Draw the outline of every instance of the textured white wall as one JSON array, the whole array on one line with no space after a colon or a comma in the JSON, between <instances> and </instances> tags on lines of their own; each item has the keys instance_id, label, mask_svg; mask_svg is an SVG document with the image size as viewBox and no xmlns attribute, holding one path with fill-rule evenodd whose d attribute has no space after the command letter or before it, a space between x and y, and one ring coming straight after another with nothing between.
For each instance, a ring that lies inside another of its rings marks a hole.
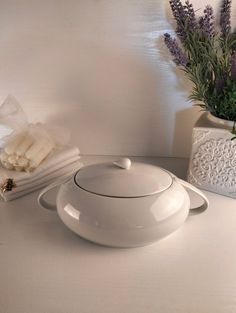
<instances>
[{"instance_id":1,"label":"textured white wall","mask_svg":"<svg viewBox=\"0 0 236 313\"><path fill-rule=\"evenodd\" d=\"M162 34L171 29L168 1L162 0L67 0L0 0L0 100L4 99L8 93L15 95L21 103L32 121L52 121L65 126L71 130L74 143L78 144L83 154L113 154L136 155L189 156L192 126L198 115L199 108L194 108L186 101L188 84L171 63L161 39ZM210 3L216 6L219 1L204 1L194 0L195 8L203 8L205 4Z\"/></svg>"}]
</instances>

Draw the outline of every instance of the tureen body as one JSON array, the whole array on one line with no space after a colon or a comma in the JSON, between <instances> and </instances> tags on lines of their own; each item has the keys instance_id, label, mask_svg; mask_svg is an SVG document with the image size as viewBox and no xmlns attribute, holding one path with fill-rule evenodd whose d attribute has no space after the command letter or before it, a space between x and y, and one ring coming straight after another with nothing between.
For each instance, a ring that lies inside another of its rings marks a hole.
<instances>
[{"instance_id":1,"label":"tureen body","mask_svg":"<svg viewBox=\"0 0 236 313\"><path fill-rule=\"evenodd\" d=\"M82 237L97 243L110 246L125 247L129 247L142 246L151 243L168 235L174 231L182 225L188 216L190 204L189 196L183 187L175 181L166 191L156 194L142 197L130 198L115 198L93 194L77 187L74 183L73 178L68 182L61 185L57 198L57 207L58 213L63 222L73 231Z\"/></svg>"},{"instance_id":2,"label":"tureen body","mask_svg":"<svg viewBox=\"0 0 236 313\"><path fill-rule=\"evenodd\" d=\"M59 191L57 195L56 204L57 211L61 219L67 227L80 236L86 239L99 244L116 247L132 247L143 246L154 242L168 235L178 229L185 221L189 214L190 206L190 199L188 194L181 182L185 184L189 184L180 180L175 176L164 170L151 165L146 166L143 178L141 174L144 164L131 164L134 168L132 173L129 162L127 162L129 168L118 168L120 164L101 164L100 167L92 166L79 170L76 175L60 185ZM39 203L45 207L49 208L41 196L48 190L44 190L39 197ZM203 194L199 191L204 200L203 208L206 208L208 204L207 200ZM144 179L147 178L147 184L139 179ZM104 167L108 169L104 177ZM158 175L159 179L155 176Z\"/></svg>"}]
</instances>

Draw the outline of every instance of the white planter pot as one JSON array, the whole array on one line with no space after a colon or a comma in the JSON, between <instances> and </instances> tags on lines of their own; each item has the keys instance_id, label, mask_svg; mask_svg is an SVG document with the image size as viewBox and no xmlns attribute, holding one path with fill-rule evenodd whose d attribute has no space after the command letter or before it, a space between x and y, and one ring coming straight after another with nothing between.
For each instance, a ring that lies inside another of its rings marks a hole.
<instances>
[{"instance_id":1,"label":"white planter pot","mask_svg":"<svg viewBox=\"0 0 236 313\"><path fill-rule=\"evenodd\" d=\"M192 184L200 188L220 194L234 198L236 198L236 140L231 140L233 136L231 132L233 126L233 122L220 119L215 117L208 113L204 113L196 123L193 129L192 144L192 150L190 160L188 175L188 181Z\"/></svg>"}]
</instances>

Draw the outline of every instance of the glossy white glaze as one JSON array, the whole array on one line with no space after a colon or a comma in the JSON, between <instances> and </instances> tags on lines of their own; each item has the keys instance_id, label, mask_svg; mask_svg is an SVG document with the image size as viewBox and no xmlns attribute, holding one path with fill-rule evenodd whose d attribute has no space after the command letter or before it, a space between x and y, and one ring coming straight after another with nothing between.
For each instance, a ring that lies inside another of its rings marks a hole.
<instances>
[{"instance_id":1,"label":"glossy white glaze","mask_svg":"<svg viewBox=\"0 0 236 313\"><path fill-rule=\"evenodd\" d=\"M75 176L76 184L83 189L92 193L114 197L139 197L154 194L166 190L172 183L172 177L170 173L163 169L154 165L137 162L133 162L131 167L131 162L128 158L117 160L116 164L110 162L98 164L94 164L89 166L83 167L79 170ZM126 160L129 160L129 167L125 167ZM122 163L124 167L120 167Z\"/></svg>"},{"instance_id":2,"label":"glossy white glaze","mask_svg":"<svg viewBox=\"0 0 236 313\"><path fill-rule=\"evenodd\" d=\"M83 190L75 185L74 180L70 181L62 185L57 196L57 203L58 213L63 222L73 231L82 237L94 242L105 245L117 247L133 247L146 245L167 236L181 226L184 222L188 215L190 204L189 196L183 187L178 182L173 182L172 186L166 191L152 196L136 198L115 198L96 195Z\"/></svg>"},{"instance_id":3,"label":"glossy white glaze","mask_svg":"<svg viewBox=\"0 0 236 313\"><path fill-rule=\"evenodd\" d=\"M128 158L122 158L118 160L113 162L113 164L119 167L120 168L128 170L131 168L132 163L130 159Z\"/></svg>"},{"instance_id":4,"label":"glossy white glaze","mask_svg":"<svg viewBox=\"0 0 236 313\"><path fill-rule=\"evenodd\" d=\"M170 234L182 225L189 214L190 206L190 200L188 194L183 185L196 193L203 198L204 204L198 208L202 211L208 207L208 201L204 195L198 189L179 179L171 173L157 167L153 166L153 175L162 171L171 179L171 184L164 189L153 194L148 193L144 195L140 189L141 195L128 197L126 193L122 196L120 193L119 183L124 185L129 189L128 181L131 190L135 186L135 182L131 180L129 176L125 176L120 180L120 171L125 174L130 173L130 170L125 170L118 168L114 169L114 163L102 163L103 164L92 166L87 166L81 170L86 174L87 169L90 181L94 173L94 180L97 180L98 174L98 168L100 173L108 171L109 180L101 182L118 187L117 195L114 188L112 195L100 194L83 189L77 184L76 179L77 174L69 180L63 183L60 188L58 193L55 207L45 201L43 196L46 192L55 187L57 183L52 184L43 190L40 194L38 200L40 205L49 209L57 209L59 215L62 221L73 231L82 237L94 242L105 245L116 247L133 247L146 245L162 238ZM145 169L150 169L148 165L135 162L132 166L138 169L140 174L143 166L143 181L136 187L145 186ZM148 188L150 183L147 176L146 178ZM161 182L162 176L155 178ZM112 173L110 170L109 164L111 165ZM84 178L88 178L85 174Z\"/></svg>"}]
</instances>

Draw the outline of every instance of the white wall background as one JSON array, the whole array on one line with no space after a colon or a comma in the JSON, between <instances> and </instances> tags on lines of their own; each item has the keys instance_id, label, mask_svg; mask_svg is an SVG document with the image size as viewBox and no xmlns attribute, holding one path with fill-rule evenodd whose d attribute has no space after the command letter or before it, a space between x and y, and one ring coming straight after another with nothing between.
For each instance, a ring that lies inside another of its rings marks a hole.
<instances>
[{"instance_id":1,"label":"white wall background","mask_svg":"<svg viewBox=\"0 0 236 313\"><path fill-rule=\"evenodd\" d=\"M65 126L71 131L73 142L79 145L82 154L158 155L163 156L188 156L190 148L192 126L198 115L199 108L194 108L186 101L189 84L168 60L170 60L161 38L164 32L171 30L171 17L167 0L0 0L0 102L10 93L15 95L32 121L49 121ZM219 1L194 0L195 9L202 8L208 3L216 8ZM233 4L235 14L236 1Z\"/></svg>"}]
</instances>

